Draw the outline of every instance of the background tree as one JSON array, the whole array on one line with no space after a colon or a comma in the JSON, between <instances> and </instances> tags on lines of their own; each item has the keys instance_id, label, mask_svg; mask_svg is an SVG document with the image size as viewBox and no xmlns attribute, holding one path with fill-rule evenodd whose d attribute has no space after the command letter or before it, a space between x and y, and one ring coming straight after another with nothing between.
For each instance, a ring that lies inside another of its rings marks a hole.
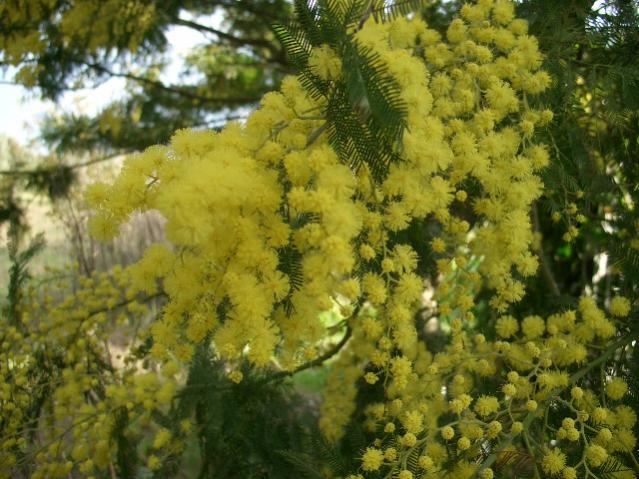
<instances>
[{"instance_id":1,"label":"background tree","mask_svg":"<svg viewBox=\"0 0 639 479\"><path fill-rule=\"evenodd\" d=\"M81 1L33 1L9 0L0 5L2 64L4 68L13 67L14 81L39 92L42 98L56 100L65 92L98 85L113 78L127 79L127 94L106 106L94 117L72 114L48 119L41 135L50 147L60 153L73 152L111 154L138 150L152 144L165 142L175 130L188 127L220 126L228 119L244 115L246 107L253 106L265 92L277 87L283 74L289 71L282 48L274 38L272 25L287 21L291 7L285 0L262 0L254 2L214 1L171 1L167 2L110 0L105 2ZM166 32L177 26L202 33L202 41L185 60L176 83L167 80L163 74L169 62Z\"/></svg>"}]
</instances>

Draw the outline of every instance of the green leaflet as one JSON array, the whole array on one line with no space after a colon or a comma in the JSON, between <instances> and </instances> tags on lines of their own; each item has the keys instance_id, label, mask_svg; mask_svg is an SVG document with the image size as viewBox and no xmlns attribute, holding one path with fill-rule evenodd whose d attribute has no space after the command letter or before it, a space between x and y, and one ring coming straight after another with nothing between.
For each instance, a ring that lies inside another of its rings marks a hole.
<instances>
[{"instance_id":1,"label":"green leaflet","mask_svg":"<svg viewBox=\"0 0 639 479\"><path fill-rule=\"evenodd\" d=\"M405 106L400 96L399 87L380 57L356 41L355 34L371 15L378 21L385 21L413 11L423 5L422 1L400 1L384 6L378 6L376 2L358 0L350 2L330 0L308 2L300 0L295 2L296 21L285 27L281 25L275 27L276 35L286 50L290 60L299 71L300 83L312 98L326 98L325 115L330 142L343 160L356 170L366 164L378 182L385 177L389 164L398 159L395 148L401 140L402 133L405 128ZM310 70L308 63L312 48L325 44L330 46L342 60L343 65L342 76L338 81L330 82L321 79Z\"/></svg>"}]
</instances>

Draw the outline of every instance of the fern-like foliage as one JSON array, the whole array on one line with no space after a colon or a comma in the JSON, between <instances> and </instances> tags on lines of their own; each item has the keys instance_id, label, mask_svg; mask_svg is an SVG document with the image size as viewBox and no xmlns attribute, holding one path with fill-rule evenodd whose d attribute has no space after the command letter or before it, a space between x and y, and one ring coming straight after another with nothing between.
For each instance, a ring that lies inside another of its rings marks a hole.
<instances>
[{"instance_id":1,"label":"fern-like foliage","mask_svg":"<svg viewBox=\"0 0 639 479\"><path fill-rule=\"evenodd\" d=\"M597 477L604 479L617 479L619 473L632 472L633 470L621 462L613 456L610 456L607 461L598 468L597 473Z\"/></svg>"},{"instance_id":2,"label":"fern-like foliage","mask_svg":"<svg viewBox=\"0 0 639 479\"><path fill-rule=\"evenodd\" d=\"M354 424L347 429L345 435L339 443L329 443L316 427L308 431L307 442L311 447L306 451L283 450L278 452L286 461L299 477L311 479L321 479L327 477L326 472L330 471L331 477L345 477L358 467L357 461L363 451L365 445L369 443L370 438L366 438L360 427Z\"/></svg>"},{"instance_id":3,"label":"fern-like foliage","mask_svg":"<svg viewBox=\"0 0 639 479\"><path fill-rule=\"evenodd\" d=\"M18 239L17 232L15 232L9 242L8 248L11 265L9 272L9 284L7 294L7 302L5 314L8 320L8 324L14 326L19 326L19 317L18 317L20 298L20 291L22 291L24 283L29 279L28 266L29 262L41 251L45 244L44 235L40 234L33 238L25 250L19 252L18 245Z\"/></svg>"},{"instance_id":4,"label":"fern-like foliage","mask_svg":"<svg viewBox=\"0 0 639 479\"><path fill-rule=\"evenodd\" d=\"M130 425L128 411L124 408L114 412L114 424L112 430L112 439L117 445L117 455L116 457L118 470L123 477L133 477L137 468L138 462L138 458L134 447L133 442L127 433Z\"/></svg>"},{"instance_id":5,"label":"fern-like foliage","mask_svg":"<svg viewBox=\"0 0 639 479\"><path fill-rule=\"evenodd\" d=\"M313 98L324 98L326 102L326 127L331 143L341 156L355 169L367 164L376 179L381 180L385 175L389 165L398 158L394 148L400 140L405 126L405 107L400 97L398 86L380 57L358 43L354 35L371 15L378 21L388 20L400 15L405 15L419 8L425 2L419 1L398 1L388 5L370 0L359 0L351 2L328 0L309 1L297 0L295 4L296 21L287 26L278 25L273 29L287 52L290 60L298 70L301 84ZM343 68L341 77L334 81L323 80L310 70L308 63L312 48L327 44L342 58ZM388 146L380 150L379 144Z\"/></svg>"},{"instance_id":6,"label":"fern-like foliage","mask_svg":"<svg viewBox=\"0 0 639 479\"><path fill-rule=\"evenodd\" d=\"M149 476L158 479L175 478L181 473L184 477L226 479L276 478L303 477L316 478L312 471L315 466L321 471L321 465L313 458L306 457L306 451L313 451L312 417L305 409L303 400L286 385L276 381L266 381L264 377L243 368L244 378L240 384L234 384L228 379L223 363L215 359L209 345L196 349L185 385L173 402L171 409L165 413L154 411L153 422L170 431L172 436L187 441L187 437L182 428L185 420L192 421L196 439L187 445L190 452L184 455L175 453L163 458L161 468L153 471L147 470ZM129 441L129 450L134 455L137 448L134 438L123 437L119 426L126 422L126 417L118 414L112 438L119 441ZM124 478L126 469L138 459L122 455L118 457L118 470ZM293 468L297 473L290 475Z\"/></svg>"},{"instance_id":7,"label":"fern-like foliage","mask_svg":"<svg viewBox=\"0 0 639 479\"><path fill-rule=\"evenodd\" d=\"M388 21L402 16L406 16L420 10L427 2L420 0L398 0L388 5L384 4L374 9L372 13L376 20L381 21Z\"/></svg>"}]
</instances>

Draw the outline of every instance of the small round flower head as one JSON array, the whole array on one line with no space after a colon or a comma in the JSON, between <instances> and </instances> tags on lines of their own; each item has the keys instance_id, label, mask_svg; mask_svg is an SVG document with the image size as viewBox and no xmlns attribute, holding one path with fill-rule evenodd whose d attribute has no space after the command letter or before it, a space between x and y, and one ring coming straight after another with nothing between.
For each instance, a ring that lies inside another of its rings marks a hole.
<instances>
[{"instance_id":1,"label":"small round flower head","mask_svg":"<svg viewBox=\"0 0 639 479\"><path fill-rule=\"evenodd\" d=\"M384 458L389 461L393 461L396 459L397 455L397 450L393 447L388 447L384 452Z\"/></svg>"},{"instance_id":2,"label":"small round flower head","mask_svg":"<svg viewBox=\"0 0 639 479\"><path fill-rule=\"evenodd\" d=\"M402 438L402 443L405 447L409 448L414 446L416 444L417 440L416 436L412 433L411 434L410 432L405 434Z\"/></svg>"},{"instance_id":3,"label":"small round flower head","mask_svg":"<svg viewBox=\"0 0 639 479\"><path fill-rule=\"evenodd\" d=\"M423 413L417 410L413 410L405 414L402 419L402 423L407 432L411 432L417 434L422 431L424 427L423 422L424 418Z\"/></svg>"},{"instance_id":4,"label":"small round flower head","mask_svg":"<svg viewBox=\"0 0 639 479\"><path fill-rule=\"evenodd\" d=\"M564 430L566 431L566 438L570 441L574 442L580 439L581 435L579 431L575 427Z\"/></svg>"},{"instance_id":5,"label":"small round flower head","mask_svg":"<svg viewBox=\"0 0 639 479\"><path fill-rule=\"evenodd\" d=\"M594 467L598 467L606 461L608 454L606 450L602 446L591 444L586 447L585 456L586 454L586 459L590 465Z\"/></svg>"},{"instance_id":6,"label":"small round flower head","mask_svg":"<svg viewBox=\"0 0 639 479\"><path fill-rule=\"evenodd\" d=\"M413 479L413 477L414 477L412 472L408 470L403 470L399 473L398 478L399 479Z\"/></svg>"},{"instance_id":7,"label":"small round flower head","mask_svg":"<svg viewBox=\"0 0 639 479\"><path fill-rule=\"evenodd\" d=\"M323 79L327 80L336 78L340 75L342 67L342 63L340 59L332 49L327 45L323 45L320 47L314 48L309 58L309 66L314 73Z\"/></svg>"},{"instance_id":8,"label":"small round flower head","mask_svg":"<svg viewBox=\"0 0 639 479\"><path fill-rule=\"evenodd\" d=\"M502 424L498 421L493 421L489 423L487 430L487 436L488 438L493 439L497 437L502 430Z\"/></svg>"},{"instance_id":9,"label":"small round flower head","mask_svg":"<svg viewBox=\"0 0 639 479\"><path fill-rule=\"evenodd\" d=\"M571 467L565 467L562 473L562 478L565 479L576 479L577 475L577 472L575 468Z\"/></svg>"},{"instance_id":10,"label":"small round flower head","mask_svg":"<svg viewBox=\"0 0 639 479\"><path fill-rule=\"evenodd\" d=\"M519 329L519 324L515 318L511 316L503 316L498 318L495 326L497 334L503 338L508 338L515 334Z\"/></svg>"},{"instance_id":11,"label":"small round flower head","mask_svg":"<svg viewBox=\"0 0 639 479\"><path fill-rule=\"evenodd\" d=\"M597 435L597 438L604 443L610 441L612 438L612 434L609 428L603 428L601 429L600 429Z\"/></svg>"},{"instance_id":12,"label":"small round flower head","mask_svg":"<svg viewBox=\"0 0 639 479\"><path fill-rule=\"evenodd\" d=\"M471 443L468 437L462 436L457 442L457 446L459 450L466 450L470 447Z\"/></svg>"},{"instance_id":13,"label":"small round flower head","mask_svg":"<svg viewBox=\"0 0 639 479\"><path fill-rule=\"evenodd\" d=\"M493 471L491 468L487 468L483 470L482 470L480 474L479 475L480 479L493 479L494 475Z\"/></svg>"},{"instance_id":14,"label":"small round flower head","mask_svg":"<svg viewBox=\"0 0 639 479\"><path fill-rule=\"evenodd\" d=\"M384 459L384 455L382 451L378 449L368 447L362 458L362 469L365 471L374 471L378 470L381 466Z\"/></svg>"},{"instance_id":15,"label":"small round flower head","mask_svg":"<svg viewBox=\"0 0 639 479\"><path fill-rule=\"evenodd\" d=\"M520 434L523 430L523 423L519 421L515 421L511 426L511 432L514 434Z\"/></svg>"},{"instance_id":16,"label":"small round flower head","mask_svg":"<svg viewBox=\"0 0 639 479\"><path fill-rule=\"evenodd\" d=\"M449 407L451 411L452 412L456 414L461 414L461 413L465 408L463 402L459 399L455 399L450 402L450 403Z\"/></svg>"},{"instance_id":17,"label":"small round flower head","mask_svg":"<svg viewBox=\"0 0 639 479\"><path fill-rule=\"evenodd\" d=\"M577 386L576 386L571 389L571 397L576 400L578 400L582 399L584 394L583 389Z\"/></svg>"},{"instance_id":18,"label":"small round flower head","mask_svg":"<svg viewBox=\"0 0 639 479\"><path fill-rule=\"evenodd\" d=\"M609 307L610 312L613 316L622 317L626 317L629 313L631 308L630 301L626 298L622 296L615 296L610 303L610 309Z\"/></svg>"},{"instance_id":19,"label":"small round flower head","mask_svg":"<svg viewBox=\"0 0 639 479\"><path fill-rule=\"evenodd\" d=\"M374 384L378 381L379 378L378 377L375 373L369 372L364 375L364 377L365 381L369 384L373 385Z\"/></svg>"},{"instance_id":20,"label":"small round flower head","mask_svg":"<svg viewBox=\"0 0 639 479\"><path fill-rule=\"evenodd\" d=\"M445 426L441 431L441 435L445 440L449 440L453 438L455 434L454 430L453 428L449 426Z\"/></svg>"},{"instance_id":21,"label":"small round flower head","mask_svg":"<svg viewBox=\"0 0 639 479\"><path fill-rule=\"evenodd\" d=\"M506 383L502 388L503 393L507 396L513 397L517 394L517 389L515 385L510 383Z\"/></svg>"},{"instance_id":22,"label":"small round flower head","mask_svg":"<svg viewBox=\"0 0 639 479\"><path fill-rule=\"evenodd\" d=\"M614 400L619 400L627 393L628 387L627 383L623 379L619 378L613 378L606 386L606 392L607 396Z\"/></svg>"},{"instance_id":23,"label":"small round flower head","mask_svg":"<svg viewBox=\"0 0 639 479\"><path fill-rule=\"evenodd\" d=\"M596 423L601 423L606 421L608 417L608 410L604 408L598 407L592 411L592 420Z\"/></svg>"},{"instance_id":24,"label":"small round flower head","mask_svg":"<svg viewBox=\"0 0 639 479\"><path fill-rule=\"evenodd\" d=\"M553 476L557 475L565 466L566 457L564 453L562 453L560 449L556 448L551 451L545 455L542 461L542 467L545 472Z\"/></svg>"},{"instance_id":25,"label":"small round flower head","mask_svg":"<svg viewBox=\"0 0 639 479\"><path fill-rule=\"evenodd\" d=\"M389 258L384 258L382 261L381 265L382 267L382 271L386 273L392 272L395 270L395 266L393 261Z\"/></svg>"},{"instance_id":26,"label":"small round flower head","mask_svg":"<svg viewBox=\"0 0 639 479\"><path fill-rule=\"evenodd\" d=\"M434 466L434 462L432 458L430 456L426 455L422 455L421 457L420 455L418 462L421 468L425 470L429 470L430 469Z\"/></svg>"},{"instance_id":27,"label":"small round flower head","mask_svg":"<svg viewBox=\"0 0 639 479\"><path fill-rule=\"evenodd\" d=\"M617 420L617 424L623 424L629 428L633 428L637 420L637 417L633 409L627 406L622 406L615 408L615 413Z\"/></svg>"},{"instance_id":28,"label":"small round flower head","mask_svg":"<svg viewBox=\"0 0 639 479\"><path fill-rule=\"evenodd\" d=\"M366 244L362 244L359 249L360 255L363 259L368 260L369 260L373 259L376 255L375 251L370 245Z\"/></svg>"},{"instance_id":29,"label":"small round flower head","mask_svg":"<svg viewBox=\"0 0 639 479\"><path fill-rule=\"evenodd\" d=\"M544 334L545 328L545 322L541 317L537 316L530 316L525 318L522 323L522 331L528 339L534 339L539 337Z\"/></svg>"},{"instance_id":30,"label":"small round flower head","mask_svg":"<svg viewBox=\"0 0 639 479\"><path fill-rule=\"evenodd\" d=\"M446 249L446 243L440 238L436 238L431 241L431 246L434 252L439 253L443 253Z\"/></svg>"},{"instance_id":31,"label":"small round flower head","mask_svg":"<svg viewBox=\"0 0 639 479\"><path fill-rule=\"evenodd\" d=\"M482 396L476 401L474 409L480 416L485 417L497 412L499 409L499 403L496 397L492 396Z\"/></svg>"}]
</instances>

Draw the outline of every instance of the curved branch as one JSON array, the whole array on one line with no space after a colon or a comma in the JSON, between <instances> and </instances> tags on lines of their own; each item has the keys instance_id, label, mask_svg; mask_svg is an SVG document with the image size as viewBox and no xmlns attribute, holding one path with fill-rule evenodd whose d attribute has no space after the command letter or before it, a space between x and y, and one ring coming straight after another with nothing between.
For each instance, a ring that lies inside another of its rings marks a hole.
<instances>
[{"instance_id":1,"label":"curved branch","mask_svg":"<svg viewBox=\"0 0 639 479\"><path fill-rule=\"evenodd\" d=\"M273 43L269 42L268 40L257 38L242 38L220 30L195 22L177 17L173 17L172 20L175 24L183 26L197 30L197 31L210 33L215 35L222 40L226 40L230 43L238 46L247 45L266 48L272 51L274 47Z\"/></svg>"},{"instance_id":2,"label":"curved branch","mask_svg":"<svg viewBox=\"0 0 639 479\"><path fill-rule=\"evenodd\" d=\"M262 381L258 381L258 383L266 383L285 378L307 369L320 365L340 352L352 335L352 329L346 324L346 332L343 338L330 349L320 356L301 365L296 369L289 371L280 371L272 375L267 377Z\"/></svg>"},{"instance_id":3,"label":"curved branch","mask_svg":"<svg viewBox=\"0 0 639 479\"><path fill-rule=\"evenodd\" d=\"M220 104L239 104L254 103L258 101L259 97L211 97L199 94L189 90L164 84L163 82L125 72L115 72L104 66L96 63L83 62L84 65L93 70L114 77L125 78L141 84L145 84L167 92L177 94L190 99L201 103Z\"/></svg>"},{"instance_id":4,"label":"curved branch","mask_svg":"<svg viewBox=\"0 0 639 479\"><path fill-rule=\"evenodd\" d=\"M60 170L65 168L71 170L87 167L99 163L114 160L124 155L131 153L131 151L123 151L111 155L95 158L82 162L70 165L56 165L40 167L32 169L1 170L0 171L0 175L9 176L27 176Z\"/></svg>"},{"instance_id":5,"label":"curved branch","mask_svg":"<svg viewBox=\"0 0 639 479\"><path fill-rule=\"evenodd\" d=\"M543 250L543 244L540 244L538 255L542 272L548 282L552 294L557 297L561 296L561 293L557 283L550 267L550 264ZM533 202L532 209L532 217L534 230L541 234L539 217L538 214L537 204Z\"/></svg>"}]
</instances>

